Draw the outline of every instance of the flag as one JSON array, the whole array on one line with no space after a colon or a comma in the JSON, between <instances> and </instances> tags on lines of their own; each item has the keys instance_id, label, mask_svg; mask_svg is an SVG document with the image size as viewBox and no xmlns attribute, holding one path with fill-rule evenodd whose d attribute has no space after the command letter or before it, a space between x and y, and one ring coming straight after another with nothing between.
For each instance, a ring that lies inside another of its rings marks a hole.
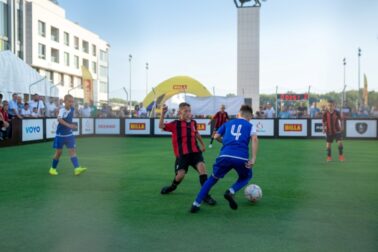
<instances>
[{"instance_id":1,"label":"flag","mask_svg":"<svg viewBox=\"0 0 378 252\"><path fill-rule=\"evenodd\" d=\"M364 84L363 95L364 105L367 106L368 106L368 84L366 74L364 74Z\"/></svg>"},{"instance_id":2,"label":"flag","mask_svg":"<svg viewBox=\"0 0 378 252\"><path fill-rule=\"evenodd\" d=\"M90 103L88 102L93 101L93 79L91 74L89 70L84 66L82 66L82 79L84 95L84 102L86 103Z\"/></svg>"}]
</instances>

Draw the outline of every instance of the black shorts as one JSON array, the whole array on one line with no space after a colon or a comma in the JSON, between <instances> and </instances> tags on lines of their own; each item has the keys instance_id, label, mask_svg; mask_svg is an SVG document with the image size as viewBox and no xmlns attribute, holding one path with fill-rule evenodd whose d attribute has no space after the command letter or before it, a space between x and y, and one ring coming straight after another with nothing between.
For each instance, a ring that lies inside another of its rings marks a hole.
<instances>
[{"instance_id":1,"label":"black shorts","mask_svg":"<svg viewBox=\"0 0 378 252\"><path fill-rule=\"evenodd\" d=\"M189 166L192 166L196 171L197 169L197 164L204 161L202 154L202 152L195 152L197 153L192 153L181 156L176 158L175 165L175 173L182 169L186 171L184 172L187 173Z\"/></svg>"},{"instance_id":2,"label":"black shorts","mask_svg":"<svg viewBox=\"0 0 378 252\"><path fill-rule=\"evenodd\" d=\"M334 140L339 141L343 140L342 139L342 133L340 132L338 133L332 134L328 134L326 135L326 139L327 143L333 143Z\"/></svg>"}]
</instances>

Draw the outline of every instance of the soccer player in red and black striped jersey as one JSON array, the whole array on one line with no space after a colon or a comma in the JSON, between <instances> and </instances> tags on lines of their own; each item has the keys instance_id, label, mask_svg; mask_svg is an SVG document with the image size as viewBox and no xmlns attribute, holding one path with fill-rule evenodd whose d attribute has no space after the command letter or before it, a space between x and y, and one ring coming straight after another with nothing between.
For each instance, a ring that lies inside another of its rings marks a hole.
<instances>
[{"instance_id":1,"label":"soccer player in red and black striped jersey","mask_svg":"<svg viewBox=\"0 0 378 252\"><path fill-rule=\"evenodd\" d=\"M162 112L160 117L159 128L172 133L172 143L176 159L175 164L175 177L171 185L163 187L160 194L167 194L175 190L184 178L188 170L188 166L192 166L199 174L199 178L201 186L207 181L207 175L206 168L202 154L205 150L205 145L197 129L197 123L192 117L190 104L184 102L184 103L179 104L179 120L175 120L169 123L164 123L164 116L168 109L166 106L163 106ZM216 201L208 194L204 201L210 205L215 205ZM199 147L197 140L200 142L201 147Z\"/></svg>"},{"instance_id":2,"label":"soccer player in red and black striped jersey","mask_svg":"<svg viewBox=\"0 0 378 252\"><path fill-rule=\"evenodd\" d=\"M220 111L219 111L213 116L211 121L209 122L209 126L213 120L214 121L215 121L214 129L212 134L210 143L209 148L212 148L212 144L214 140L214 136L218 129L225 123L229 120L229 118L228 114L225 110L225 105L221 105Z\"/></svg>"},{"instance_id":3,"label":"soccer player in red and black striped jersey","mask_svg":"<svg viewBox=\"0 0 378 252\"><path fill-rule=\"evenodd\" d=\"M332 161L331 152L331 145L335 139L338 144L339 154L339 159L340 161L344 161L343 151L342 134L343 129L342 118L340 112L335 110L335 105L334 101L330 100L328 103L328 107L327 111L323 114L323 132L326 133L326 137L327 145L326 143L327 153L327 161Z\"/></svg>"}]
</instances>

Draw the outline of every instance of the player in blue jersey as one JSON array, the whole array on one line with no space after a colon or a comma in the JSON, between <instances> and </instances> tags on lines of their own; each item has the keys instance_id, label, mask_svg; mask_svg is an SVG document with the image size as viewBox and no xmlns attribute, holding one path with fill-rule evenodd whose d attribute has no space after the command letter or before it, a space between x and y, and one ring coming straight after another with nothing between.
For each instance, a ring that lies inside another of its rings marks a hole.
<instances>
[{"instance_id":1,"label":"player in blue jersey","mask_svg":"<svg viewBox=\"0 0 378 252\"><path fill-rule=\"evenodd\" d=\"M222 125L218 130L214 137L217 141L222 142L223 145L214 165L213 166L213 173L204 184L192 205L190 212L195 213L200 210L200 206L204 198L219 179L224 177L230 170L234 169L238 175L237 181L225 192L224 196L232 210L236 210L238 206L234 198L235 193L247 185L252 177L252 167L255 163L258 146L258 139L256 134L256 130L254 125L250 123L253 114L251 106L243 105L240 109L238 118L230 121ZM251 157L249 157L249 143L252 139L252 150Z\"/></svg>"},{"instance_id":2,"label":"player in blue jersey","mask_svg":"<svg viewBox=\"0 0 378 252\"><path fill-rule=\"evenodd\" d=\"M74 106L73 108L74 101L73 96L68 94L64 98L65 106L59 110L58 119L57 117L59 123L56 131L56 135L53 146L56 150L52 163L52 166L49 171L49 175L55 176L59 174L56 169L63 149L64 144L68 148L72 163L74 167L74 175L79 175L87 170L85 168L80 166L76 154L76 144L72 129L77 129L77 125L72 123L74 114Z\"/></svg>"}]
</instances>

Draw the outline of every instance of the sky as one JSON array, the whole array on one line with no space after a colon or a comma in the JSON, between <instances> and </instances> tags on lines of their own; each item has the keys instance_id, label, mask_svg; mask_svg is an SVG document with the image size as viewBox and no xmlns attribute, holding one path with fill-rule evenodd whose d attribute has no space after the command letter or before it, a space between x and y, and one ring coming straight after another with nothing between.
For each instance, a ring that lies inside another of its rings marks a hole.
<instances>
[{"instance_id":1,"label":"sky","mask_svg":"<svg viewBox=\"0 0 378 252\"><path fill-rule=\"evenodd\" d=\"M131 91L133 100L142 101L146 94L146 82L149 90L163 81L177 75L186 75L198 80L216 95L225 95L229 93L236 93L237 77L237 12L233 0L108 0L58 0L59 4L65 9L67 18L78 23L85 28L96 33L110 44L109 64L109 97L125 98L122 87L130 88L129 54L132 54L131 73ZM260 26L260 93L271 94L278 88L279 93L290 91L298 93L308 92L323 93L330 91L341 91L344 85L343 58L346 58L346 80L347 90L358 89L358 60L357 51L360 46L362 51L361 62L361 85L362 75L366 74L370 90L378 91L378 0L324 0L314 1L292 0L268 0L262 3ZM149 62L149 70L146 74L145 63Z\"/></svg>"}]
</instances>

